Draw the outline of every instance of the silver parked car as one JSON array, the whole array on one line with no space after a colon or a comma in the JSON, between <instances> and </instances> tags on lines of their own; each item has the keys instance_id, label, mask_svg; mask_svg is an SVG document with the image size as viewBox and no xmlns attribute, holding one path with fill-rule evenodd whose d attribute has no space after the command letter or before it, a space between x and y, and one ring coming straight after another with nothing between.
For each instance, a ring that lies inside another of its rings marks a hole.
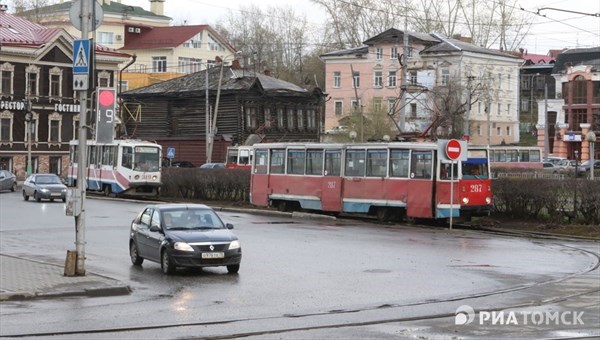
<instances>
[{"instance_id":1,"label":"silver parked car","mask_svg":"<svg viewBox=\"0 0 600 340\"><path fill-rule=\"evenodd\" d=\"M50 201L54 201L54 199L61 199L64 203L66 200L66 196L67 188L56 174L32 174L27 178L23 184L23 197L26 202L31 195L38 203L43 199L49 199Z\"/></svg>"},{"instance_id":2,"label":"silver parked car","mask_svg":"<svg viewBox=\"0 0 600 340\"><path fill-rule=\"evenodd\" d=\"M10 190L13 192L15 192L17 188L17 184L16 177L14 174L7 170L0 170L0 191L6 190Z\"/></svg>"}]
</instances>

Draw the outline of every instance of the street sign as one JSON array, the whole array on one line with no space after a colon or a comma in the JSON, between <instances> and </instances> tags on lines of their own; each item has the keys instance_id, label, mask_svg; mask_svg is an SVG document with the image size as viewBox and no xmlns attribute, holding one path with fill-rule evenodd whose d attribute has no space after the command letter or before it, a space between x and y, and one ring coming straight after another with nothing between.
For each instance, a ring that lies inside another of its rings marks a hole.
<instances>
[{"instance_id":1,"label":"street sign","mask_svg":"<svg viewBox=\"0 0 600 340\"><path fill-rule=\"evenodd\" d=\"M73 90L77 91L80 90L87 91L89 87L88 76L88 74L74 74L73 81Z\"/></svg>"},{"instance_id":2,"label":"street sign","mask_svg":"<svg viewBox=\"0 0 600 340\"><path fill-rule=\"evenodd\" d=\"M445 149L447 157L451 160L456 160L461 157L460 156L462 151L462 147L459 141L455 139L450 139L446 144Z\"/></svg>"},{"instance_id":3,"label":"street sign","mask_svg":"<svg viewBox=\"0 0 600 340\"><path fill-rule=\"evenodd\" d=\"M114 128L116 117L116 89L112 88L98 88L97 109L97 117L96 140L99 143L112 143L114 139Z\"/></svg>"},{"instance_id":4,"label":"street sign","mask_svg":"<svg viewBox=\"0 0 600 340\"><path fill-rule=\"evenodd\" d=\"M90 39L83 39L81 40L74 40L73 49L73 74L89 74L89 68L90 46Z\"/></svg>"},{"instance_id":5,"label":"street sign","mask_svg":"<svg viewBox=\"0 0 600 340\"><path fill-rule=\"evenodd\" d=\"M175 158L175 148L168 148L167 151L167 158L171 159Z\"/></svg>"},{"instance_id":6,"label":"street sign","mask_svg":"<svg viewBox=\"0 0 600 340\"><path fill-rule=\"evenodd\" d=\"M87 30L92 31L96 30L102 23L104 14L101 5L95 0L82 0L90 2L88 6L89 10L93 12L87 14L90 16L94 16L95 20L88 20ZM82 31L82 5L80 0L74 0L71 5L69 13L70 21L73 26L80 31ZM92 9L92 2L95 5Z\"/></svg>"}]
</instances>

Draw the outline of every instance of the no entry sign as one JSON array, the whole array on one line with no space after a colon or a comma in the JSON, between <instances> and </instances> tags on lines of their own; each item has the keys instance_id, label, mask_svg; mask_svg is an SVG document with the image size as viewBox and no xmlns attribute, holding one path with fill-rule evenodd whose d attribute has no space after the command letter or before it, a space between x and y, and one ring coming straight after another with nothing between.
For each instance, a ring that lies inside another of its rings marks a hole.
<instances>
[{"instance_id":1,"label":"no entry sign","mask_svg":"<svg viewBox=\"0 0 600 340\"><path fill-rule=\"evenodd\" d=\"M462 151L462 146L459 141L455 139L451 139L446 143L445 150L448 159L452 160L456 160L460 158Z\"/></svg>"}]
</instances>

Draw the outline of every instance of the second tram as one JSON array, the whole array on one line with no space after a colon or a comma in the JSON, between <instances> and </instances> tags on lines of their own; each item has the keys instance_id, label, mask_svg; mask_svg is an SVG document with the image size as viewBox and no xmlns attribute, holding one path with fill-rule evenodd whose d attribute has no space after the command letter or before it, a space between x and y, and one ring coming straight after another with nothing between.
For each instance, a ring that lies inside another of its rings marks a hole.
<instances>
[{"instance_id":1,"label":"second tram","mask_svg":"<svg viewBox=\"0 0 600 340\"><path fill-rule=\"evenodd\" d=\"M153 142L127 139L128 140L116 140L112 143L97 143L92 140L87 140L87 159L85 167L85 173L87 180L87 191L99 191L107 195L111 194L133 196L158 196L161 184L161 146ZM67 179L70 185L75 185L78 179L77 169L80 164L78 157L78 140L72 140L70 144L70 161Z\"/></svg>"},{"instance_id":2,"label":"second tram","mask_svg":"<svg viewBox=\"0 0 600 340\"><path fill-rule=\"evenodd\" d=\"M274 206L282 210L305 209L333 213L354 213L374 215L383 220L394 218L413 218L442 219L461 216L489 215L492 208L492 192L487 147L468 148L466 161L452 163L440 157L437 143L390 143L340 144L302 143L286 143L258 144L254 146L254 157L251 179L251 203L260 206ZM454 185L451 203L451 185Z\"/></svg>"},{"instance_id":3,"label":"second tram","mask_svg":"<svg viewBox=\"0 0 600 340\"><path fill-rule=\"evenodd\" d=\"M235 168L250 169L252 165L253 151L253 146L232 146L227 148L227 156L226 158L225 167L231 169Z\"/></svg>"}]
</instances>

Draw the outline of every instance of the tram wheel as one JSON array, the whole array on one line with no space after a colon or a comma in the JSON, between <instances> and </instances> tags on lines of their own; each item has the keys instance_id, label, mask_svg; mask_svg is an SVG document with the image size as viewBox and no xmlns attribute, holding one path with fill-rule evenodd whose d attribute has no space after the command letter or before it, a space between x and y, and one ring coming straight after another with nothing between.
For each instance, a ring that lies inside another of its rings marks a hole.
<instances>
[{"instance_id":1,"label":"tram wheel","mask_svg":"<svg viewBox=\"0 0 600 340\"><path fill-rule=\"evenodd\" d=\"M281 212L286 212L288 209L287 203L284 201L280 201L276 203L277 209L277 210Z\"/></svg>"},{"instance_id":2,"label":"tram wheel","mask_svg":"<svg viewBox=\"0 0 600 340\"><path fill-rule=\"evenodd\" d=\"M385 207L380 207L376 209L376 214L378 221L383 222L389 221L390 219L390 209L389 209Z\"/></svg>"}]
</instances>

